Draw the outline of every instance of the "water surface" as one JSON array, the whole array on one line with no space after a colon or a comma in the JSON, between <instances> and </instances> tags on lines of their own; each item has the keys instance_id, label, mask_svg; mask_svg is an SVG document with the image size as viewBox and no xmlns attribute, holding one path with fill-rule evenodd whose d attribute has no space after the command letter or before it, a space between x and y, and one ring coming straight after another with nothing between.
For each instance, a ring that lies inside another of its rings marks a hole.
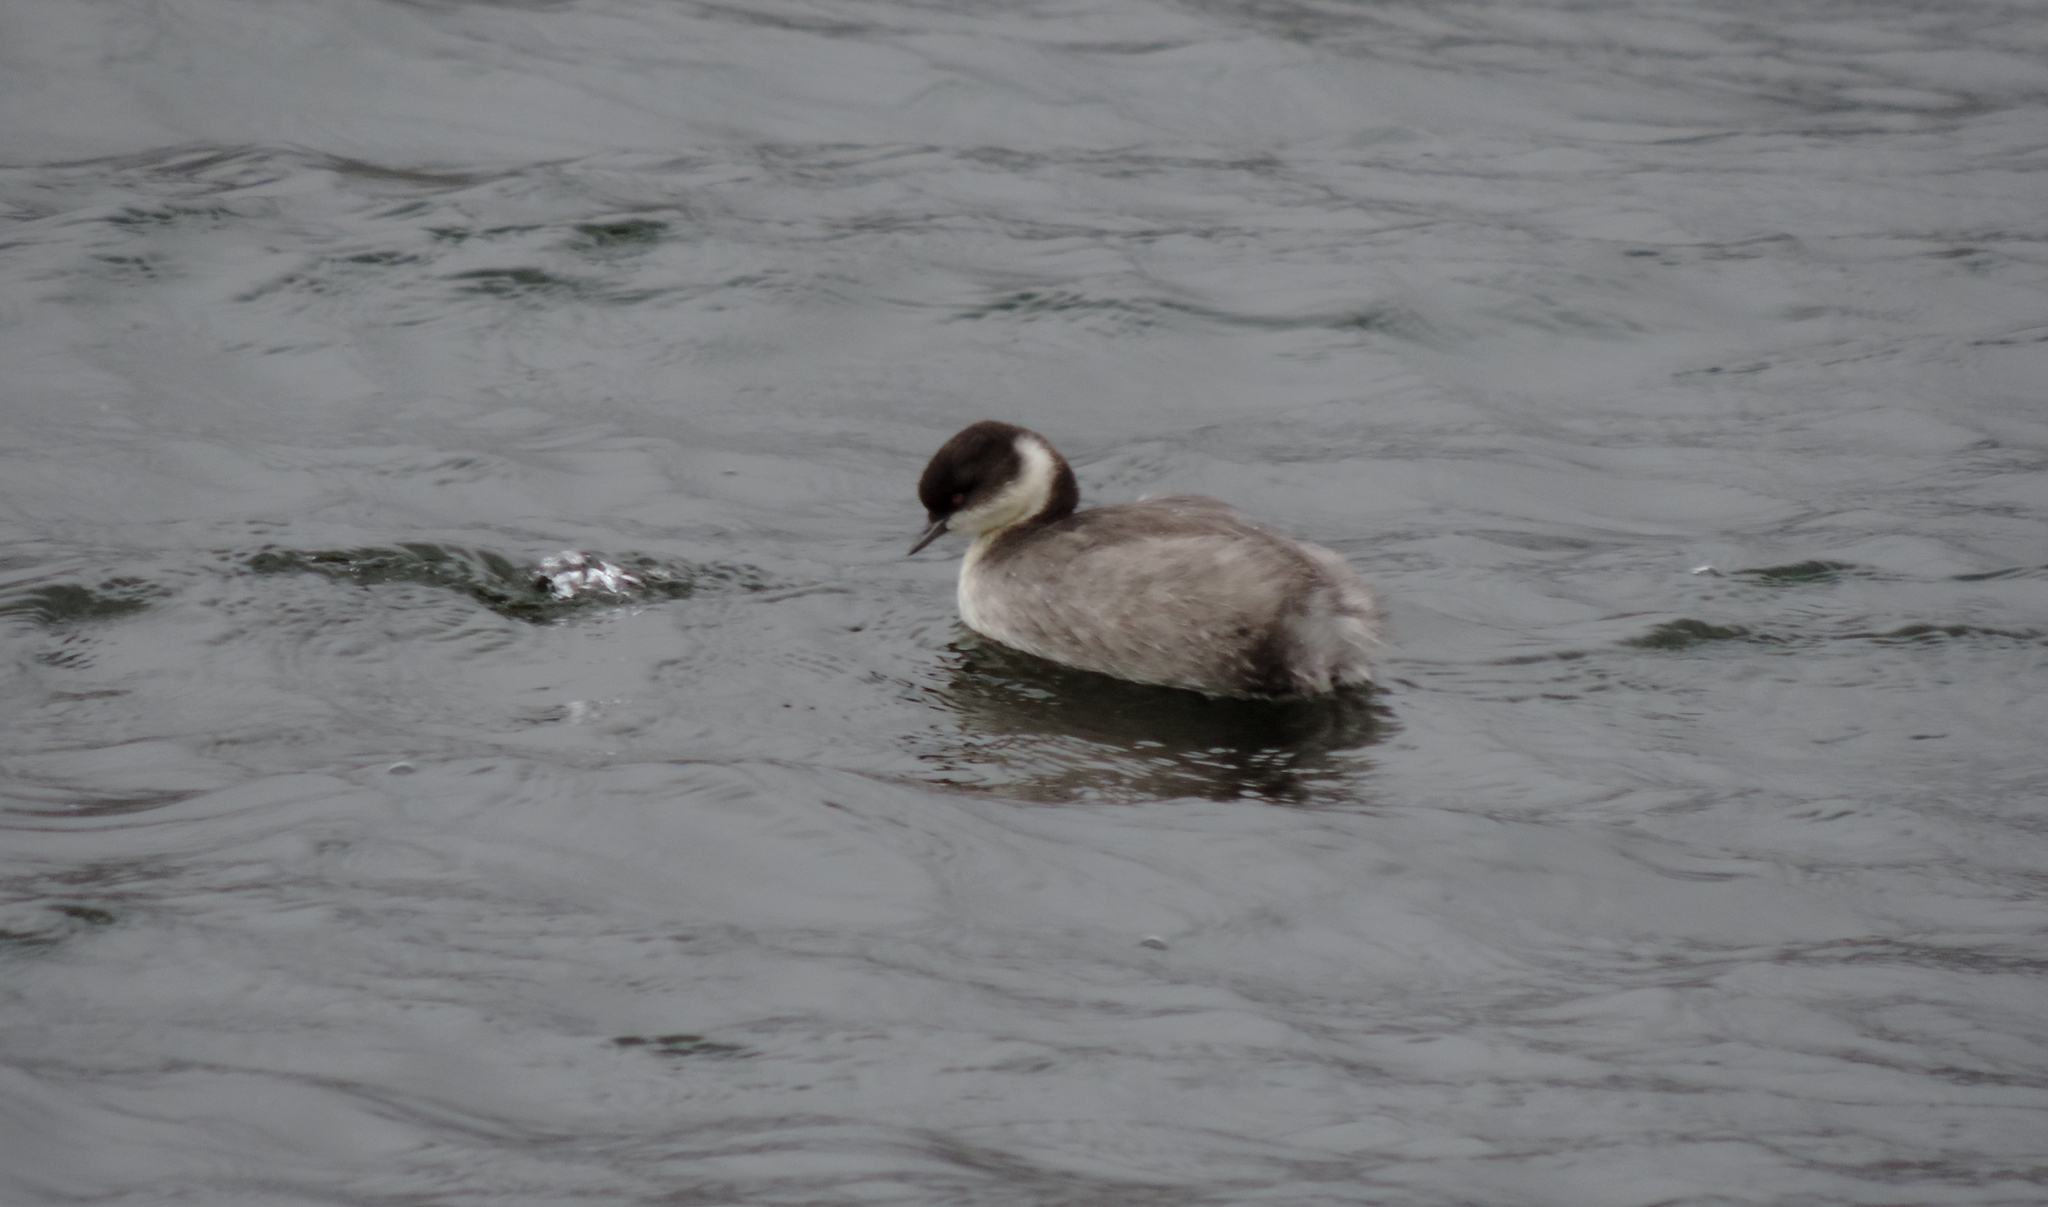
<instances>
[{"instance_id":1,"label":"water surface","mask_svg":"<svg viewBox=\"0 0 2048 1207\"><path fill-rule=\"evenodd\" d=\"M2048 1194L2048 691L2047 17L2035 5L1138 3L1036 4L16 0L0 18L0 787L0 1172L8 1202L55 1203L2017 1204ZM976 640L953 619L954 546L908 559L921 463L958 426L993 416L1046 432L1098 502L1200 490L1351 558L1391 602L1385 690L1369 699L1262 707L1123 685L1047 667Z\"/></svg>"}]
</instances>

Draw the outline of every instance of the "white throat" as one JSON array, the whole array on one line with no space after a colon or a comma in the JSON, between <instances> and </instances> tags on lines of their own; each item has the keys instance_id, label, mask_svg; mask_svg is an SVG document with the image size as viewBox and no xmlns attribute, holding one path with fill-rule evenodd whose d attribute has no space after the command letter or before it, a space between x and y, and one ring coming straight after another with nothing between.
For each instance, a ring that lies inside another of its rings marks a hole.
<instances>
[{"instance_id":1,"label":"white throat","mask_svg":"<svg viewBox=\"0 0 2048 1207\"><path fill-rule=\"evenodd\" d=\"M1040 513L1051 499L1056 480L1056 454L1037 437L1026 434L1018 436L1014 445L1021 462L1018 474L1005 488L993 497L973 507L955 513L947 522L948 531L978 536L998 533Z\"/></svg>"}]
</instances>

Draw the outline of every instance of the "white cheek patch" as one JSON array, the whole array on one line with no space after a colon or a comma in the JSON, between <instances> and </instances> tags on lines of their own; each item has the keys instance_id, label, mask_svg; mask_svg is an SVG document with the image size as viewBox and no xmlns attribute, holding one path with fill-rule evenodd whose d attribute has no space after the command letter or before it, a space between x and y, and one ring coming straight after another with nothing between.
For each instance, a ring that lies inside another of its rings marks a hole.
<instances>
[{"instance_id":1,"label":"white cheek patch","mask_svg":"<svg viewBox=\"0 0 2048 1207\"><path fill-rule=\"evenodd\" d=\"M1056 475L1054 455L1042 442L1030 436L1019 436L1015 444L1021 463L1017 477L994 497L972 507L955 513L948 521L948 531L973 535L999 530L1027 520L1044 509L1052 496Z\"/></svg>"}]
</instances>

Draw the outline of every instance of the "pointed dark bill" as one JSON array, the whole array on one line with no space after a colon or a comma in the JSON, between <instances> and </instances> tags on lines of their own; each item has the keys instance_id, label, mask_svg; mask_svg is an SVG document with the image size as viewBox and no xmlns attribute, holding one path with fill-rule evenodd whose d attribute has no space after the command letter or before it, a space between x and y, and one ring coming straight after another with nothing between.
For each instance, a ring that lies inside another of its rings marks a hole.
<instances>
[{"instance_id":1,"label":"pointed dark bill","mask_svg":"<svg viewBox=\"0 0 2048 1207\"><path fill-rule=\"evenodd\" d=\"M949 517L942 516L934 520L908 552L910 554L915 554L938 537L945 534Z\"/></svg>"}]
</instances>

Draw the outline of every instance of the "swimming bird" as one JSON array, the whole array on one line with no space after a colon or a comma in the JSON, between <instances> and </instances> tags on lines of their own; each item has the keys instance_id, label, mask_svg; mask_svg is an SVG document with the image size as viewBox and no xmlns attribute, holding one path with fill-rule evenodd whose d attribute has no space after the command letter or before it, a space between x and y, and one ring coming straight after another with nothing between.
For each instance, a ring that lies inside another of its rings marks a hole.
<instances>
[{"instance_id":1,"label":"swimming bird","mask_svg":"<svg viewBox=\"0 0 2048 1207\"><path fill-rule=\"evenodd\" d=\"M1070 466L1042 435L1008 423L985 421L964 428L934 453L917 486L930 525L909 552L914 554L947 532L973 536L961 567L958 590L959 616L968 627L1002 644L1062 664L1129 680L1226 696L1285 697L1316 695L1372 682L1367 657L1380 643L1382 622L1374 594L1339 555L1320 546L1290 540L1249 522L1218 499L1181 494L1076 511L1080 493Z\"/></svg>"}]
</instances>

